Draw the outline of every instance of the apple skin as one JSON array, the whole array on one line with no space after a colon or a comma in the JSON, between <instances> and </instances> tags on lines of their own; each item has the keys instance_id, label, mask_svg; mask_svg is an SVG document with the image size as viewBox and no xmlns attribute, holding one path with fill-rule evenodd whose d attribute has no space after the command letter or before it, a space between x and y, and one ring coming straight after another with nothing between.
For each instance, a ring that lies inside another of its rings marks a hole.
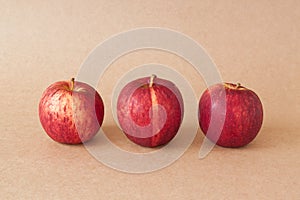
<instances>
[{"instance_id":1,"label":"apple skin","mask_svg":"<svg viewBox=\"0 0 300 200\"><path fill-rule=\"evenodd\" d=\"M182 121L183 113L183 102L181 94L175 85L170 81L158 78L154 74L150 77L140 78L129 83L123 88L119 95L117 103L117 115L120 126L126 136L133 142L141 146L148 147L156 147L167 143L174 138L177 133ZM156 112L154 108L158 108Z\"/></svg>"},{"instance_id":2,"label":"apple skin","mask_svg":"<svg viewBox=\"0 0 300 200\"><path fill-rule=\"evenodd\" d=\"M62 81L56 82L49 86L43 93L39 103L39 119L46 133L55 141L66 144L78 144L86 142L95 136L102 124L104 116L104 106L101 98L97 91L86 83L78 82L73 79L70 81Z\"/></svg>"},{"instance_id":3,"label":"apple skin","mask_svg":"<svg viewBox=\"0 0 300 200\"><path fill-rule=\"evenodd\" d=\"M198 118L201 129L208 139L220 146L225 147L232 147L232 148L245 146L251 142L257 135L262 125L263 119L263 108L260 100L256 93L238 84L224 83L214 85L207 89L202 95L199 102L199 107ZM214 122L210 122L212 114L217 115L216 119L221 119L222 117L220 113L222 113L221 106L223 100L219 98L224 90L225 92L226 106L222 106L226 111L224 124L221 130L217 128L217 120ZM221 132L219 139L213 135ZM213 134L207 134L209 127ZM212 95L214 95L214 101L212 107Z\"/></svg>"}]
</instances>

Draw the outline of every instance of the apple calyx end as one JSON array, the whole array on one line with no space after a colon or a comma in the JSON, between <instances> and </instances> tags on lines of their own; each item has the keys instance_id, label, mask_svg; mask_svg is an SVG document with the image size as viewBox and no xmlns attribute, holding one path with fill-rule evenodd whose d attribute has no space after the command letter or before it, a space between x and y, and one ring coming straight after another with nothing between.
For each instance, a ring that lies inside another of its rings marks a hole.
<instances>
[{"instance_id":1,"label":"apple calyx end","mask_svg":"<svg viewBox=\"0 0 300 200\"><path fill-rule=\"evenodd\" d=\"M149 87L152 87L154 82L154 80L157 76L154 74L152 74L150 78Z\"/></svg>"}]
</instances>

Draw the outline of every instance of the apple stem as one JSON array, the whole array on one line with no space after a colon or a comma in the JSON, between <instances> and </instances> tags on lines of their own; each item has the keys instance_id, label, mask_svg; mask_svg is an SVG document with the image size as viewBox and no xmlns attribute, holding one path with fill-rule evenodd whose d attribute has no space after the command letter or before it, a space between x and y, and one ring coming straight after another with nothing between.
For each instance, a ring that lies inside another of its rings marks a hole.
<instances>
[{"instance_id":1,"label":"apple stem","mask_svg":"<svg viewBox=\"0 0 300 200\"><path fill-rule=\"evenodd\" d=\"M152 87L153 86L153 82L156 77L156 75L152 74L150 78L150 79L149 87Z\"/></svg>"},{"instance_id":2,"label":"apple stem","mask_svg":"<svg viewBox=\"0 0 300 200\"><path fill-rule=\"evenodd\" d=\"M74 87L75 78L71 78L71 82L70 80L71 83L70 90L73 91Z\"/></svg>"},{"instance_id":3,"label":"apple stem","mask_svg":"<svg viewBox=\"0 0 300 200\"><path fill-rule=\"evenodd\" d=\"M236 89L240 87L242 85L238 82L236 85Z\"/></svg>"}]
</instances>

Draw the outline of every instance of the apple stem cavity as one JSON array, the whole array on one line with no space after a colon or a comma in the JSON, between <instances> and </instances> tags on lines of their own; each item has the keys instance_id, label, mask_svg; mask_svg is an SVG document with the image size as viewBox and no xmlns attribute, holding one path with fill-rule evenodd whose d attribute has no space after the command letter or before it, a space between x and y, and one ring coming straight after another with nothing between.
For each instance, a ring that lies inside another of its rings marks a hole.
<instances>
[{"instance_id":1,"label":"apple stem cavity","mask_svg":"<svg viewBox=\"0 0 300 200\"><path fill-rule=\"evenodd\" d=\"M149 87L152 87L154 82L154 80L157 76L153 74L152 74L150 78Z\"/></svg>"},{"instance_id":2,"label":"apple stem cavity","mask_svg":"<svg viewBox=\"0 0 300 200\"><path fill-rule=\"evenodd\" d=\"M238 89L241 85L239 82L236 84L236 89Z\"/></svg>"}]
</instances>

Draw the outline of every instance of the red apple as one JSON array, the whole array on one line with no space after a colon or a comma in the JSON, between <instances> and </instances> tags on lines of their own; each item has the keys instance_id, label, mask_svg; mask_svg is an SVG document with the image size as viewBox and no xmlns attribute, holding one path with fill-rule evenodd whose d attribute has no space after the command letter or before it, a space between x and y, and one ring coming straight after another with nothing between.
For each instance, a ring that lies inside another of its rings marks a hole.
<instances>
[{"instance_id":1,"label":"red apple","mask_svg":"<svg viewBox=\"0 0 300 200\"><path fill-rule=\"evenodd\" d=\"M154 147L168 143L176 134L181 124L183 113L183 102L181 94L175 85L170 81L158 78L154 74L150 77L141 78L128 83L122 90L118 98L117 105L117 115L119 123L123 131L128 138L135 143L147 147Z\"/></svg>"},{"instance_id":2,"label":"red apple","mask_svg":"<svg viewBox=\"0 0 300 200\"><path fill-rule=\"evenodd\" d=\"M59 81L49 86L43 93L39 103L39 116L42 126L48 135L54 140L61 143L70 144L77 144L85 142L91 139L98 131L103 122L104 112L104 106L101 98L97 91L86 83L78 82L73 79L70 81Z\"/></svg>"},{"instance_id":3,"label":"red apple","mask_svg":"<svg viewBox=\"0 0 300 200\"><path fill-rule=\"evenodd\" d=\"M206 137L220 146L227 147L241 147L250 143L257 135L262 125L263 119L263 108L260 100L256 93L240 85L240 84L225 83L223 84L217 84L209 88L203 93L199 102L199 123L202 130ZM224 125L220 128L218 121L222 120L222 113L225 113L220 109L222 108L226 111ZM216 116L214 121L211 121L212 115ZM209 128L212 134L207 134ZM221 98L225 91L224 99Z\"/></svg>"}]
</instances>

